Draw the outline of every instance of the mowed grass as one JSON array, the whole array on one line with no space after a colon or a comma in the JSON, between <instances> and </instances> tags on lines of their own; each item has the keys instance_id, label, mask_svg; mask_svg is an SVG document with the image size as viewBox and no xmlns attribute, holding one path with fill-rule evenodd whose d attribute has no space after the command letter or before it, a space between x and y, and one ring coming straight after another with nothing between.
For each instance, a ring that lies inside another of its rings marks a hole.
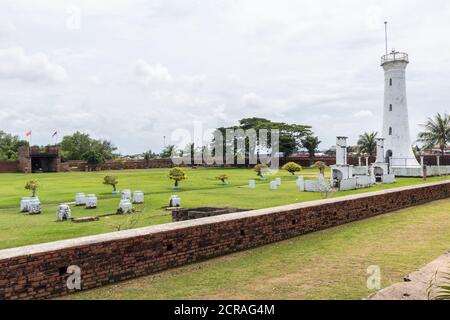
<instances>
[{"instance_id":1,"label":"mowed grass","mask_svg":"<svg viewBox=\"0 0 450 320\"><path fill-rule=\"evenodd\" d=\"M20 174L0 174L0 249L22 246L96 234L105 233L132 228L171 222L171 214L162 207L168 205L169 197L174 194L181 196L183 207L201 207L205 206L222 207L236 207L246 209L256 209L321 199L321 195L317 193L300 193L295 183L295 177L283 171L265 181L257 181L256 190L247 189L248 181L257 177L253 169L201 169L187 169L188 180L181 182L181 190L174 191L172 187L173 183L168 179L168 169L137 170L106 172L79 172L30 175ZM145 205L138 207L141 212L134 219L127 215L103 218L99 221L87 223L56 222L56 208L59 203L74 201L75 194L80 192L97 194L99 199L98 208L94 210L87 210L81 207L72 207L72 215L76 218L111 213L117 210L121 195L111 195L112 188L102 184L103 177L109 174L117 175L119 179L118 189L141 190L145 192ZM19 204L21 197L30 195L24 188L25 182L31 179L37 179L42 187L37 194L44 206L42 215L30 216L19 212ZM333 197L423 183L423 179L398 179L398 183L391 185L377 186L373 188L347 192L337 192ZM276 177L282 177L283 185L276 191L269 191L269 182ZM214 178L225 172L229 177L229 185L223 186ZM300 174L310 178L316 178L318 170L306 169ZM430 178L430 182L449 178Z\"/></svg>"},{"instance_id":2,"label":"mowed grass","mask_svg":"<svg viewBox=\"0 0 450 320\"><path fill-rule=\"evenodd\" d=\"M353 223L235 254L163 272L158 274L65 297L64 299L341 299L362 299L374 292L367 289L367 267L374 265L381 267L382 286L386 287L403 280L404 276L420 268L450 249L450 199L447 199Z\"/></svg>"}]
</instances>

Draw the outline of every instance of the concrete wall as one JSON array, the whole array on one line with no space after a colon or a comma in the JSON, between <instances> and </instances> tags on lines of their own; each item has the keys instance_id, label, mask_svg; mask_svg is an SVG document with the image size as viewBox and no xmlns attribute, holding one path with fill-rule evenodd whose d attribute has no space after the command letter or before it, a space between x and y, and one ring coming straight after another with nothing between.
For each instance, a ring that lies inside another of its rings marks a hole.
<instances>
[{"instance_id":1,"label":"concrete wall","mask_svg":"<svg viewBox=\"0 0 450 320\"><path fill-rule=\"evenodd\" d=\"M261 210L225 215L94 236L14 249L0 250L0 299L32 299L53 297L73 292L66 287L66 281L69 275L65 273L68 266L75 265L81 268L82 289L85 290L153 273L167 269L278 241L404 208L440 199L450 197L450 181L438 183L394 189L333 199L311 202Z\"/></svg>"}]
</instances>

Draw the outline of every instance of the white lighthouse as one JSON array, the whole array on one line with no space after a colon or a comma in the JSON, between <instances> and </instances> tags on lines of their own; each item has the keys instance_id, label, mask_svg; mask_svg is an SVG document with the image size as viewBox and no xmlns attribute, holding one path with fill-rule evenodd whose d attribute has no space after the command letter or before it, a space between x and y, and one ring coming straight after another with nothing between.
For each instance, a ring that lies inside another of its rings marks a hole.
<instances>
[{"instance_id":1,"label":"white lighthouse","mask_svg":"<svg viewBox=\"0 0 450 320\"><path fill-rule=\"evenodd\" d=\"M408 54L399 52L393 51L383 56L381 60L381 64L385 73L385 88L384 105L383 130L385 162L390 164L390 168L419 168L421 167L413 153L411 144L406 89L406 69L409 62Z\"/></svg>"}]
</instances>

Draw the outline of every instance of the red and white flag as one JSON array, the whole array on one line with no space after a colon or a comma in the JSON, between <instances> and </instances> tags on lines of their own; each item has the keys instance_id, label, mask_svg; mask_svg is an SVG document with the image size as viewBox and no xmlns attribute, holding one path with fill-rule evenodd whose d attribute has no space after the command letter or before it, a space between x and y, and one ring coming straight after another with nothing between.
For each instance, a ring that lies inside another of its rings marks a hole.
<instances>
[{"instance_id":1,"label":"red and white flag","mask_svg":"<svg viewBox=\"0 0 450 320\"><path fill-rule=\"evenodd\" d=\"M25 135L28 137L30 137L32 135L32 131L31 130L26 132L25 131Z\"/></svg>"}]
</instances>

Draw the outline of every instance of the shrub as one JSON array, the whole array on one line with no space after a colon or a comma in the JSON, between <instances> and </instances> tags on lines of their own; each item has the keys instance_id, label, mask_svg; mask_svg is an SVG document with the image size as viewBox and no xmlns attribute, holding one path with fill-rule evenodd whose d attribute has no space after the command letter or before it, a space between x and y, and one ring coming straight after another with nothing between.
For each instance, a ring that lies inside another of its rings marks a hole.
<instances>
[{"instance_id":1,"label":"shrub","mask_svg":"<svg viewBox=\"0 0 450 320\"><path fill-rule=\"evenodd\" d=\"M312 167L315 168L319 169L321 174L324 175L325 173L325 169L328 168L327 164L325 162L319 161L315 163L314 163Z\"/></svg>"},{"instance_id":2,"label":"shrub","mask_svg":"<svg viewBox=\"0 0 450 320\"><path fill-rule=\"evenodd\" d=\"M187 177L183 169L177 167L172 169L171 169L169 173L169 178L172 180L174 180L174 187L177 188L178 188L179 184L179 182L184 180L188 178Z\"/></svg>"},{"instance_id":3,"label":"shrub","mask_svg":"<svg viewBox=\"0 0 450 320\"><path fill-rule=\"evenodd\" d=\"M259 164L254 167L254 171L256 172L258 176L262 178L263 176L264 178L264 174L268 171L268 166L265 164Z\"/></svg>"},{"instance_id":4,"label":"shrub","mask_svg":"<svg viewBox=\"0 0 450 320\"><path fill-rule=\"evenodd\" d=\"M30 190L32 193L32 197L36 197L36 193L40 186L37 180L31 180L26 183L25 188L26 190Z\"/></svg>"},{"instance_id":5,"label":"shrub","mask_svg":"<svg viewBox=\"0 0 450 320\"><path fill-rule=\"evenodd\" d=\"M228 179L229 179L228 175L224 174L218 176L217 175L216 180L218 180L222 181L223 184L226 184Z\"/></svg>"},{"instance_id":6,"label":"shrub","mask_svg":"<svg viewBox=\"0 0 450 320\"><path fill-rule=\"evenodd\" d=\"M113 188L113 192L114 192L118 191L116 189L117 184L119 183L118 180L117 176L105 176L104 179L103 184L107 185L111 185Z\"/></svg>"},{"instance_id":7,"label":"shrub","mask_svg":"<svg viewBox=\"0 0 450 320\"><path fill-rule=\"evenodd\" d=\"M302 168L299 164L292 162L290 162L286 164L282 167L282 169L287 171L291 173L293 175L295 175L296 172L300 172L302 169Z\"/></svg>"}]
</instances>

